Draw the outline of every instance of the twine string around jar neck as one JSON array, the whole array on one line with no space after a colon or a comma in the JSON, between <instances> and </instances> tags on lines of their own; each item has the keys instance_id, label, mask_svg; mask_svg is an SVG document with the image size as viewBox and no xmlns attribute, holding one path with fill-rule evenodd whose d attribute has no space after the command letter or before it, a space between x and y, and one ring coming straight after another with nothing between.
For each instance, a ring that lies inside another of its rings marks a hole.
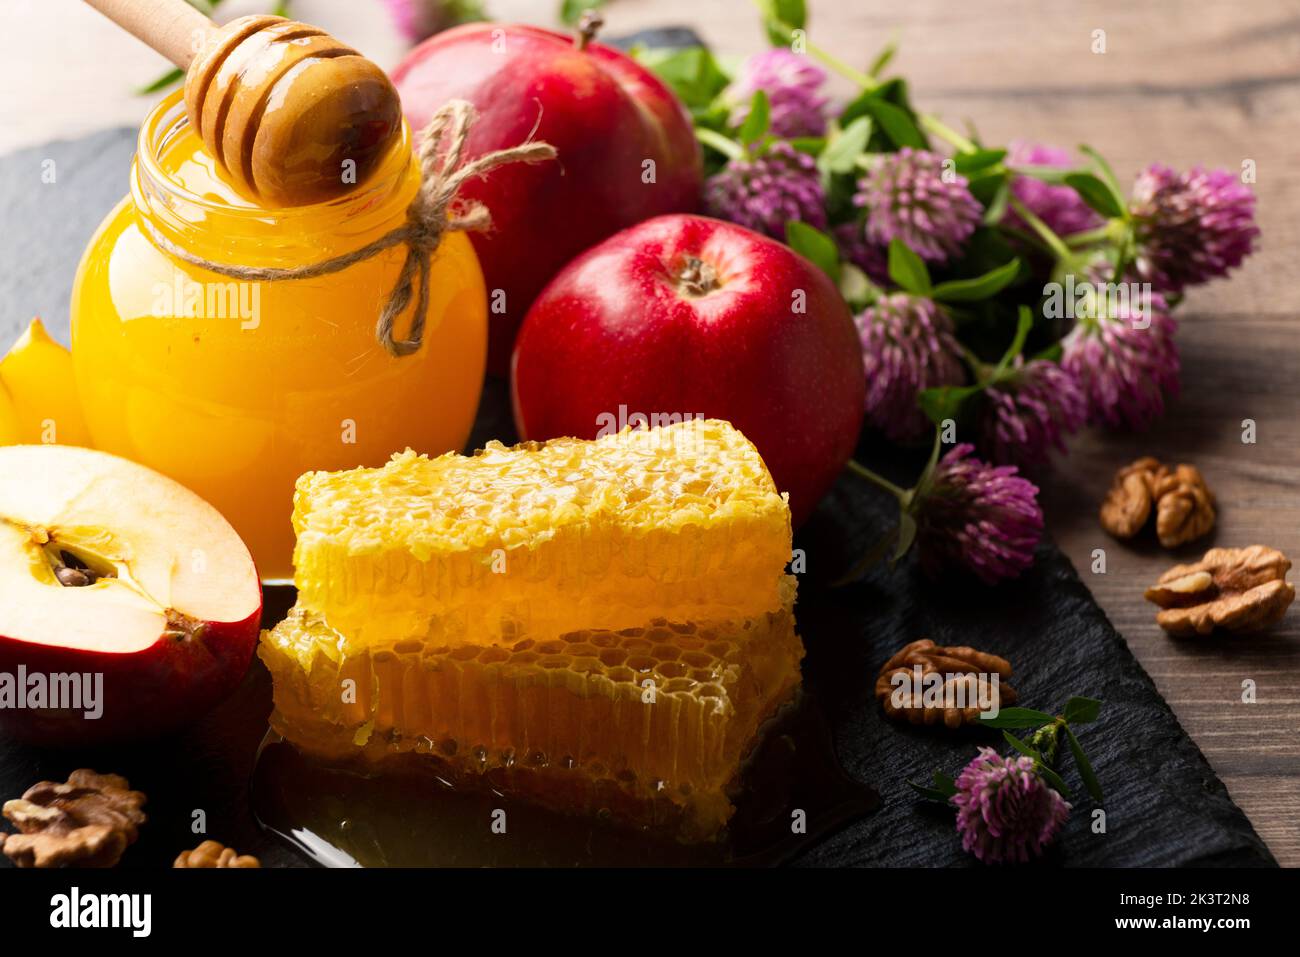
<instances>
[{"instance_id":1,"label":"twine string around jar neck","mask_svg":"<svg viewBox=\"0 0 1300 957\"><path fill-rule=\"evenodd\" d=\"M254 267L216 262L189 252L149 225L150 238L167 254L190 264L230 278L253 282L274 282L314 278L335 273L403 243L408 248L397 280L384 302L376 327L376 339L390 355L397 357L413 354L421 347L429 298L428 287L432 257L447 231L485 230L491 223L490 211L478 201L457 203L457 194L466 181L504 165L519 162L532 164L556 158L556 150L548 143L528 140L516 147L490 152L469 161L462 160L466 141L477 115L475 108L464 100L452 100L439 109L422 131L417 151L422 181L408 208L405 223L357 250L311 264L292 267ZM408 338L396 338L395 324L415 295L416 302Z\"/></svg>"}]
</instances>

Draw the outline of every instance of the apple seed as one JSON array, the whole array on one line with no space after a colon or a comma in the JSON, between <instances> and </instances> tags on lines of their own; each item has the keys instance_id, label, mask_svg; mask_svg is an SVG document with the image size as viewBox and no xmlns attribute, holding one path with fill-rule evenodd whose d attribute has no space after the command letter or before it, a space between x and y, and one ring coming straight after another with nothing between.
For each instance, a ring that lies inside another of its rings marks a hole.
<instances>
[{"instance_id":1,"label":"apple seed","mask_svg":"<svg viewBox=\"0 0 1300 957\"><path fill-rule=\"evenodd\" d=\"M57 549L57 557L50 556L56 549L47 548L47 556L49 556L56 580L65 587L83 587L91 585L102 578L115 577L114 571L100 571L93 568L79 556L67 549Z\"/></svg>"},{"instance_id":2,"label":"apple seed","mask_svg":"<svg viewBox=\"0 0 1300 957\"><path fill-rule=\"evenodd\" d=\"M55 576L61 585L68 587L82 587L92 584L95 579L84 571L73 567L64 566L55 569Z\"/></svg>"}]
</instances>

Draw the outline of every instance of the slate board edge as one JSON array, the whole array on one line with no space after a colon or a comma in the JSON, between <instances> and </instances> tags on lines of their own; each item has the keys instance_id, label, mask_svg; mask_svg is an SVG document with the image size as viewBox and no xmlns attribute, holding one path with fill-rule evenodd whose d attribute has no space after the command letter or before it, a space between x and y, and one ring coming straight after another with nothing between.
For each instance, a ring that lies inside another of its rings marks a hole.
<instances>
[{"instance_id":1,"label":"slate board edge","mask_svg":"<svg viewBox=\"0 0 1300 957\"><path fill-rule=\"evenodd\" d=\"M1072 575L1073 582L1086 593L1088 598L1096 608L1101 619L1109 633L1113 644L1140 675L1177 731L1190 744L1195 756L1208 768L1218 793L1239 812L1267 863L1277 866L1277 861L1265 842L1255 829L1254 824L1232 797L1226 785L1195 739L1186 729L1141 662L1133 652L1123 634L1114 626L1105 610L1095 599L1069 556L1059 549L1051 534L1045 536L1043 548L1048 548L1060 555ZM1212 866L1212 862L1193 860L1184 865L1189 867L1200 866Z\"/></svg>"}]
</instances>

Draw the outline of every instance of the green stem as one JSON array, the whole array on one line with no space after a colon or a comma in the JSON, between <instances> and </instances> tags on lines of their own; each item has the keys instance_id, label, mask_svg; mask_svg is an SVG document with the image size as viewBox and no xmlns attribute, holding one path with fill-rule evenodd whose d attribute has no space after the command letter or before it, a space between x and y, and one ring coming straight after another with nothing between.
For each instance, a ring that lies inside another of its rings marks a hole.
<instances>
[{"instance_id":1,"label":"green stem","mask_svg":"<svg viewBox=\"0 0 1300 957\"><path fill-rule=\"evenodd\" d=\"M944 140L957 149L960 153L974 153L979 149L974 142L956 131L931 114L921 114L918 118L921 126L928 132Z\"/></svg>"},{"instance_id":2,"label":"green stem","mask_svg":"<svg viewBox=\"0 0 1300 957\"><path fill-rule=\"evenodd\" d=\"M814 44L808 39L805 30L805 40L807 52L829 69L868 91L876 89L879 85L877 81L865 73L850 66L822 48ZM787 34L787 39L792 39L793 28L783 22L777 21ZM759 0L752 0L754 5L764 17L767 13Z\"/></svg>"},{"instance_id":3,"label":"green stem","mask_svg":"<svg viewBox=\"0 0 1300 957\"><path fill-rule=\"evenodd\" d=\"M1088 230L1071 234L1064 238L1064 242L1071 248L1077 248L1097 242L1111 240L1113 230L1112 225L1113 219L1102 226Z\"/></svg>"},{"instance_id":4,"label":"green stem","mask_svg":"<svg viewBox=\"0 0 1300 957\"><path fill-rule=\"evenodd\" d=\"M808 53L829 69L868 91L878 88L879 82L865 73L850 66L839 59L829 52L807 40L806 45Z\"/></svg>"},{"instance_id":5,"label":"green stem","mask_svg":"<svg viewBox=\"0 0 1300 957\"><path fill-rule=\"evenodd\" d=\"M1068 262L1075 258L1072 252L1057 234L1019 200L1014 196L1010 196L1010 203L1023 220L1041 237L1058 259Z\"/></svg>"},{"instance_id":6,"label":"green stem","mask_svg":"<svg viewBox=\"0 0 1300 957\"><path fill-rule=\"evenodd\" d=\"M1036 234L1003 224L999 224L999 229L1006 234L1015 238L1020 241L1033 246L1043 252L1050 254L1054 252L1050 247L1039 238Z\"/></svg>"},{"instance_id":7,"label":"green stem","mask_svg":"<svg viewBox=\"0 0 1300 957\"><path fill-rule=\"evenodd\" d=\"M934 438L930 455L920 478L911 494L911 501L923 501L930 489L942 447L942 434L941 427L936 423Z\"/></svg>"},{"instance_id":8,"label":"green stem","mask_svg":"<svg viewBox=\"0 0 1300 957\"><path fill-rule=\"evenodd\" d=\"M849 65L823 48L815 44L805 36L806 51L824 66L868 92L878 89L881 84L876 78ZM935 116L924 114L917 117L923 129L944 140L963 153L972 153L978 150L977 144L945 124ZM762 7L758 0L753 0L755 6L762 12ZM781 23L782 27L789 31L788 25Z\"/></svg>"},{"instance_id":9,"label":"green stem","mask_svg":"<svg viewBox=\"0 0 1300 957\"><path fill-rule=\"evenodd\" d=\"M969 368L976 383L982 386L992 384L992 373L996 370L996 365L992 363L987 363L982 360L969 348L959 343L963 359Z\"/></svg>"},{"instance_id":10,"label":"green stem","mask_svg":"<svg viewBox=\"0 0 1300 957\"><path fill-rule=\"evenodd\" d=\"M850 459L847 464L847 468L859 476L871 482L892 495L902 503L910 494L909 492L873 472L854 460Z\"/></svg>"},{"instance_id":11,"label":"green stem","mask_svg":"<svg viewBox=\"0 0 1300 957\"><path fill-rule=\"evenodd\" d=\"M697 138L701 143L714 149L732 160L741 158L744 154L744 148L733 140L711 129L696 126L695 133Z\"/></svg>"}]
</instances>

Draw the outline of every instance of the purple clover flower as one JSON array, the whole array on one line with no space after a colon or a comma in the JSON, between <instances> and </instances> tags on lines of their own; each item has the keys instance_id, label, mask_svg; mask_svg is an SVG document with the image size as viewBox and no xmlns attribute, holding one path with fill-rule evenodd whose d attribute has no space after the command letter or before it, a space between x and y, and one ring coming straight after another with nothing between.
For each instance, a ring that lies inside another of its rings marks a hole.
<instances>
[{"instance_id":1,"label":"purple clover flower","mask_svg":"<svg viewBox=\"0 0 1300 957\"><path fill-rule=\"evenodd\" d=\"M1011 180L1011 194L1058 235L1063 236L1094 228L1102 224L1102 218L1087 205L1073 188L1068 185L1047 183L1028 175L1017 175ZM1041 166L1068 168L1074 165L1073 157L1065 150L1052 146L1024 141L1012 141L1004 162L1008 167L1025 166ZM1002 222L1008 225L1025 230L1029 229L1014 208L1009 208Z\"/></svg>"},{"instance_id":2,"label":"purple clover flower","mask_svg":"<svg viewBox=\"0 0 1300 957\"><path fill-rule=\"evenodd\" d=\"M955 781L957 792L950 800L957 809L956 825L964 849L986 864L1018 862L1023 863L1039 855L1055 840L1072 807L1036 772L1033 760L1026 756L1004 758L990 748L983 747L975 758L960 772Z\"/></svg>"},{"instance_id":3,"label":"purple clover flower","mask_svg":"<svg viewBox=\"0 0 1300 957\"><path fill-rule=\"evenodd\" d=\"M1034 466L1046 463L1050 449L1066 452L1064 437L1079 430L1087 420L1087 406L1084 393L1074 376L1055 362L1039 359L1026 361L1022 356L1017 356L1005 377L987 387L985 393L987 404L983 422L982 448L994 463Z\"/></svg>"},{"instance_id":4,"label":"purple clover flower","mask_svg":"<svg viewBox=\"0 0 1300 957\"><path fill-rule=\"evenodd\" d=\"M912 442L933 430L917 403L917 392L928 387L963 384L965 378L961 347L957 342L950 317L931 300L902 293L894 293L880 298L855 318L862 346L867 385L866 416L869 423L895 442Z\"/></svg>"},{"instance_id":5,"label":"purple clover flower","mask_svg":"<svg viewBox=\"0 0 1300 957\"><path fill-rule=\"evenodd\" d=\"M733 104L729 121L732 126L741 126L748 115L752 98L756 91L763 90L768 98L770 110L769 133L778 138L815 137L825 135L827 123L825 114L828 98L821 94L821 89L827 78L826 72L805 56L784 48L775 48L747 58L738 75L723 96Z\"/></svg>"},{"instance_id":6,"label":"purple clover flower","mask_svg":"<svg viewBox=\"0 0 1300 957\"><path fill-rule=\"evenodd\" d=\"M1044 525L1036 486L1019 475L1015 466L992 466L972 456L974 450L971 444L958 444L937 463L934 474L915 506L919 559L926 572L936 576L948 567L965 568L987 585L1018 576L1031 565Z\"/></svg>"},{"instance_id":7,"label":"purple clover flower","mask_svg":"<svg viewBox=\"0 0 1300 957\"><path fill-rule=\"evenodd\" d=\"M419 42L439 30L462 20L483 19L475 14L476 8L462 2L459 6L435 0L382 0L397 28L406 39L413 43Z\"/></svg>"},{"instance_id":8,"label":"purple clover flower","mask_svg":"<svg viewBox=\"0 0 1300 957\"><path fill-rule=\"evenodd\" d=\"M1178 395L1180 360L1174 337L1177 327L1164 298L1154 293L1143 310L1119 302L1116 309L1100 308L1096 316L1081 317L1062 341L1062 366L1078 382L1085 395L1089 424L1144 430L1164 412L1165 394Z\"/></svg>"},{"instance_id":9,"label":"purple clover flower","mask_svg":"<svg viewBox=\"0 0 1300 957\"><path fill-rule=\"evenodd\" d=\"M413 42L422 39L419 18L421 14L419 0L384 0L384 4L388 9L397 27L404 37Z\"/></svg>"},{"instance_id":10,"label":"purple clover flower","mask_svg":"<svg viewBox=\"0 0 1300 957\"><path fill-rule=\"evenodd\" d=\"M1131 204L1138 239L1137 272L1160 292L1172 293L1226 274L1250 254L1259 231L1254 219L1255 195L1229 171L1197 168L1182 174L1157 163L1139 175L1134 188Z\"/></svg>"},{"instance_id":11,"label":"purple clover flower","mask_svg":"<svg viewBox=\"0 0 1300 957\"><path fill-rule=\"evenodd\" d=\"M984 210L969 190L966 178L945 170L943 157L932 152L905 147L895 153L879 154L875 159L873 168L859 180L854 203L865 210L867 241L885 247L893 238L900 238L925 261L944 263L960 255L963 246L979 223Z\"/></svg>"},{"instance_id":12,"label":"purple clover flower","mask_svg":"<svg viewBox=\"0 0 1300 957\"><path fill-rule=\"evenodd\" d=\"M795 149L786 142L775 142L759 156L735 158L705 182L704 203L708 215L731 221L784 242L786 222L797 219L819 229L826 229L825 196L814 158Z\"/></svg>"}]
</instances>

